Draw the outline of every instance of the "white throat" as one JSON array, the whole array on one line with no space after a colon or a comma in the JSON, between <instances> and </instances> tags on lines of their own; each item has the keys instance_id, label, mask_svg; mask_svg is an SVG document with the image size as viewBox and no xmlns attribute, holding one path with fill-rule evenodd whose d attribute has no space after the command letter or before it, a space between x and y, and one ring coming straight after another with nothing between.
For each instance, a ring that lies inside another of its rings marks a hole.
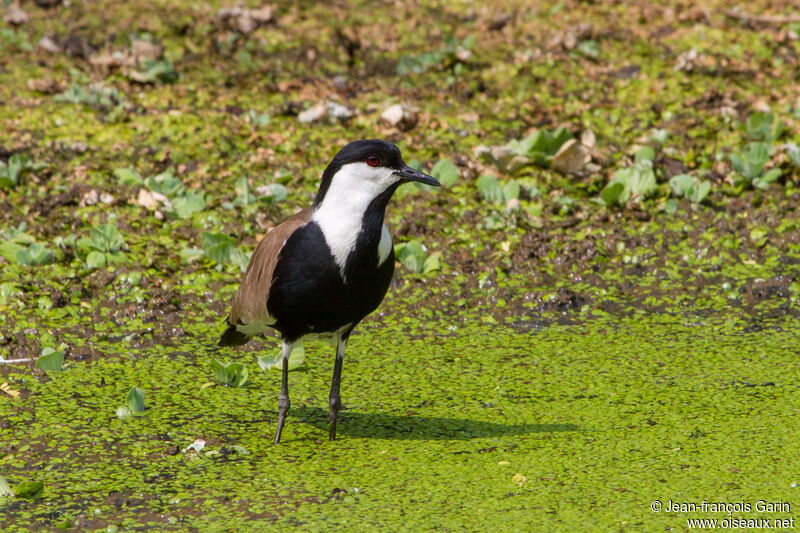
<instances>
[{"instance_id":1,"label":"white throat","mask_svg":"<svg viewBox=\"0 0 800 533\"><path fill-rule=\"evenodd\" d=\"M364 163L351 163L341 167L339 171L334 175L321 203L314 212L312 220L318 224L322 231L336 263L343 275L347 258L355 246L356 240L362 225L365 212L372 201L398 180L391 169L370 167ZM391 246L391 240L384 225L381 234L381 240L378 252L380 265L388 256L387 246Z\"/></svg>"}]
</instances>

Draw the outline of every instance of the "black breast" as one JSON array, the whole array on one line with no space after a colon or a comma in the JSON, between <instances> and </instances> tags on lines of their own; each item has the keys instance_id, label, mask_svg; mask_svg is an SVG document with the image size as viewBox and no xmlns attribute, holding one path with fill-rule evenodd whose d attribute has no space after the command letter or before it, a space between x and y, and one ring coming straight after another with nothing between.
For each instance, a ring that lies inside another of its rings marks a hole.
<instances>
[{"instance_id":1,"label":"black breast","mask_svg":"<svg viewBox=\"0 0 800 533\"><path fill-rule=\"evenodd\" d=\"M392 250L387 258L379 267L377 252L383 218L381 215L377 230L364 226L359 234L355 249L346 262L344 280L326 243L320 227L313 221L292 234L285 244L275 270L267 302L268 313L276 319L275 327L285 339L293 340L309 333L333 332L351 323L353 327L367 315L377 308L389 287L394 269L394 255Z\"/></svg>"}]
</instances>

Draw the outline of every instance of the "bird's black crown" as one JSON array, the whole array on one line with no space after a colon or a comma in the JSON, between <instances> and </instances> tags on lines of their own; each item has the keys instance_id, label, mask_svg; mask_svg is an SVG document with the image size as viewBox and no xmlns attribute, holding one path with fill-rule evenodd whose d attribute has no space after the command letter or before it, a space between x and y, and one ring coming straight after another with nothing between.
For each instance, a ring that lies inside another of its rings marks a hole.
<instances>
[{"instance_id":1,"label":"bird's black crown","mask_svg":"<svg viewBox=\"0 0 800 533\"><path fill-rule=\"evenodd\" d=\"M323 173L321 183L314 204L319 205L324 197L335 174L346 164L361 162L366 162L369 156L376 156L380 159L375 166L369 161L370 166L374 166L399 170L403 169L405 165L399 149L396 145L387 141L376 139L370 139L351 142L341 149L333 158Z\"/></svg>"}]
</instances>

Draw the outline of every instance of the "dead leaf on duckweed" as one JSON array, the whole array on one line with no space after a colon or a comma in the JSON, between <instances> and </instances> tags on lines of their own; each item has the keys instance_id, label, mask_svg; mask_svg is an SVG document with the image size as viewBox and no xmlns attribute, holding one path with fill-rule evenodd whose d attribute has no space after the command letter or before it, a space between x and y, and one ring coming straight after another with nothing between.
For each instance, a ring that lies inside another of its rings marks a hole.
<instances>
[{"instance_id":1,"label":"dead leaf on duckweed","mask_svg":"<svg viewBox=\"0 0 800 533\"><path fill-rule=\"evenodd\" d=\"M6 382L1 384L0 385L0 390L15 399L20 397L20 393L17 391L10 388L9 384Z\"/></svg>"},{"instance_id":2,"label":"dead leaf on duckweed","mask_svg":"<svg viewBox=\"0 0 800 533\"><path fill-rule=\"evenodd\" d=\"M527 479L527 477L519 473L517 473L512 476L512 481L516 484L521 487L526 483Z\"/></svg>"},{"instance_id":3,"label":"dead leaf on duckweed","mask_svg":"<svg viewBox=\"0 0 800 533\"><path fill-rule=\"evenodd\" d=\"M193 450L197 455L204 449L206 445L206 441L202 439L197 439L181 451L185 454Z\"/></svg>"}]
</instances>

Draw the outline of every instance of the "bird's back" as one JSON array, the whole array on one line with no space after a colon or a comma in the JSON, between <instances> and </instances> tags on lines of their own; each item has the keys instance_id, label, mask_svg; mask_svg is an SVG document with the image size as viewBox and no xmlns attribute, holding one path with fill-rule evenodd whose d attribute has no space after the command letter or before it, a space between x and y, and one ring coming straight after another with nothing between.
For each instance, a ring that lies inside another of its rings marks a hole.
<instances>
[{"instance_id":1,"label":"bird's back","mask_svg":"<svg viewBox=\"0 0 800 533\"><path fill-rule=\"evenodd\" d=\"M264 236L254 251L232 304L231 312L227 320L229 326L223 334L219 342L221 346L241 345L247 342L252 336L241 332L238 328L243 325L263 325L265 329L275 323L275 319L269 315L266 304L273 278L275 268L279 261L284 244L294 232L309 222L313 210L310 206L287 219Z\"/></svg>"}]
</instances>

